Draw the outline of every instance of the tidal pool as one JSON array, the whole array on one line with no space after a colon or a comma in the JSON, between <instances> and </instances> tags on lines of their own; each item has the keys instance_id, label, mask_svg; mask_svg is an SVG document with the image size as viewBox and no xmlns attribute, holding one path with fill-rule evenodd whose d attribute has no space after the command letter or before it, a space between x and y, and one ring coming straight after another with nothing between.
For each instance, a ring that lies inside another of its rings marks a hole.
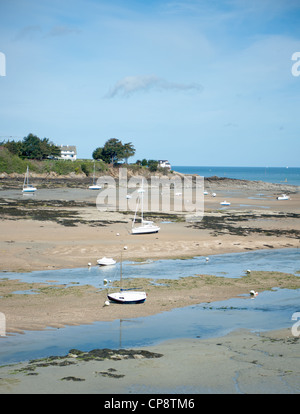
<instances>
[{"instance_id":1,"label":"tidal pool","mask_svg":"<svg viewBox=\"0 0 300 414\"><path fill-rule=\"evenodd\" d=\"M258 331L288 328L293 326L293 314L300 311L300 289L274 289L270 291L261 292L258 296L252 299L249 295L222 301L195 305L141 318L116 320L111 322L96 322L90 325L73 326L57 329L49 329L42 331L26 331L24 335L17 334L0 337L0 365L54 355L65 355L72 347L86 351L97 348L144 347L169 339L184 338L204 338L221 336L240 328ZM299 249L287 249L283 250L268 250L211 256L208 263L203 256L185 260L162 260L138 264L128 261L123 268L126 277L148 277L154 279L171 279L199 274L211 274L228 277L240 277L245 274L246 269L267 271L272 270L299 275ZM111 268L73 269L25 273L13 273L1 272L0 277L7 277L28 282L45 282L53 279L58 283L67 285L74 283L102 286L104 277L108 279L118 273L118 265ZM140 306L138 305L119 305L123 306Z\"/></svg>"}]
</instances>

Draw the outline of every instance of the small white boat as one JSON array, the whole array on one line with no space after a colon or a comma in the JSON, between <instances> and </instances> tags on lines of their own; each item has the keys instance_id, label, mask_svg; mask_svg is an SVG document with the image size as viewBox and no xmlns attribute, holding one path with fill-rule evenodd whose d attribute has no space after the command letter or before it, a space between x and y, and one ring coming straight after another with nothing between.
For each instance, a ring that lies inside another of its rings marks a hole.
<instances>
[{"instance_id":1,"label":"small white boat","mask_svg":"<svg viewBox=\"0 0 300 414\"><path fill-rule=\"evenodd\" d=\"M33 193L38 189L34 187L35 186L29 184L29 169L27 165L27 168L25 176L23 186L23 188L22 192L25 193Z\"/></svg>"},{"instance_id":2,"label":"small white boat","mask_svg":"<svg viewBox=\"0 0 300 414\"><path fill-rule=\"evenodd\" d=\"M93 180L93 184L90 186L89 187L90 190L100 190L101 188L101 186L96 184L95 177L95 164L94 162L94 167Z\"/></svg>"},{"instance_id":3,"label":"small white boat","mask_svg":"<svg viewBox=\"0 0 300 414\"><path fill-rule=\"evenodd\" d=\"M136 227L132 227L132 234L142 234L157 233L160 229L160 227L154 224L153 221L150 221L142 220L141 225Z\"/></svg>"},{"instance_id":4,"label":"small white boat","mask_svg":"<svg viewBox=\"0 0 300 414\"><path fill-rule=\"evenodd\" d=\"M220 205L227 206L228 206L232 203L226 201L226 200L222 202L221 201Z\"/></svg>"},{"instance_id":5,"label":"small white boat","mask_svg":"<svg viewBox=\"0 0 300 414\"><path fill-rule=\"evenodd\" d=\"M134 234L146 234L157 233L160 229L160 227L156 225L151 221L144 220L143 215L143 197L144 189L142 184L142 188L137 192L141 193L141 199L139 195L137 202L136 208L135 215L133 220L131 233ZM139 205L140 202L141 204L141 225L135 227L135 224L137 212Z\"/></svg>"},{"instance_id":6,"label":"small white boat","mask_svg":"<svg viewBox=\"0 0 300 414\"><path fill-rule=\"evenodd\" d=\"M147 295L145 291L137 288L125 289L123 288L122 281L122 253L121 251L120 268L120 287L118 291L112 292L108 292L107 294L107 298L112 302L122 304L139 304L145 302Z\"/></svg>"},{"instance_id":7,"label":"small white boat","mask_svg":"<svg viewBox=\"0 0 300 414\"><path fill-rule=\"evenodd\" d=\"M142 291L120 289L120 291L119 292L109 293L107 295L108 299L113 302L117 303L128 304L136 304L145 302L146 298L147 297L146 292Z\"/></svg>"},{"instance_id":8,"label":"small white boat","mask_svg":"<svg viewBox=\"0 0 300 414\"><path fill-rule=\"evenodd\" d=\"M96 184L94 185L89 186L89 189L92 190L100 190L101 188L101 186L100 186Z\"/></svg>"},{"instance_id":9,"label":"small white boat","mask_svg":"<svg viewBox=\"0 0 300 414\"><path fill-rule=\"evenodd\" d=\"M111 258L103 257L102 259L98 259L97 262L100 266L107 266L116 264L116 261L115 260Z\"/></svg>"},{"instance_id":10,"label":"small white boat","mask_svg":"<svg viewBox=\"0 0 300 414\"><path fill-rule=\"evenodd\" d=\"M289 200L290 197L285 194L281 194L283 195L277 197L277 200Z\"/></svg>"}]
</instances>

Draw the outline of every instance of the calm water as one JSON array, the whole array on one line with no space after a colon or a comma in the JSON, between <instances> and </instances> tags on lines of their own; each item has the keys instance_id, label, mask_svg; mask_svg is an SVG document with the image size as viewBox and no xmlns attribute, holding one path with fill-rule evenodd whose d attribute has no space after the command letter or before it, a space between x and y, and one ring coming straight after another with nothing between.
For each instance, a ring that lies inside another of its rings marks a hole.
<instances>
[{"instance_id":1,"label":"calm water","mask_svg":"<svg viewBox=\"0 0 300 414\"><path fill-rule=\"evenodd\" d=\"M172 166L172 170L186 174L197 174L204 177L209 177L214 176L241 179L253 181L262 181L272 183L286 183L290 185L300 186L300 168L292 167L232 167L210 166Z\"/></svg>"},{"instance_id":2,"label":"calm water","mask_svg":"<svg viewBox=\"0 0 300 414\"><path fill-rule=\"evenodd\" d=\"M200 274L213 275L234 278L241 277L245 275L246 270L278 271L288 273L296 274L300 269L300 249L288 249L260 250L248 252L213 255L206 262L206 257L200 256L183 260L179 259L138 262L128 261L123 261L122 272L123 278L149 278L159 283L160 279L177 279L182 277L193 276ZM114 281L119 279L120 269L118 264L114 266L101 267L97 266L89 268L62 269L56 270L37 271L24 273L4 272L0 272L0 278L19 279L28 283L37 283L62 284L66 286L77 285L91 285L102 289L104 279Z\"/></svg>"},{"instance_id":3,"label":"calm water","mask_svg":"<svg viewBox=\"0 0 300 414\"><path fill-rule=\"evenodd\" d=\"M204 303L170 311L148 317L95 323L91 325L71 326L61 329L50 329L39 332L28 332L24 335L10 335L6 337L0 337L0 364L15 362L52 355L64 355L72 348L87 350L98 348L141 347L155 344L168 339L185 338L205 338L221 336L240 328L258 331L291 327L294 322L291 320L293 313L300 311L300 290L279 289L275 288L271 291L261 292L252 300L248 294L240 297L208 304ZM300 268L299 249L285 249L283 250L271 250L211 256L208 264L203 257L186 260L165 260L137 265L128 262L123 266L128 276L151 277L155 276L156 279L191 276L198 273L216 274L220 276L239 277L248 269L255 270L277 270L297 274ZM82 269L75 269L17 274L2 272L0 277L17 278L26 281L39 281L56 280L60 283L88 283L103 288L103 278L109 279L108 272L115 272L113 276L117 276L118 266L108 271L102 268ZM253 288L259 291L259 286Z\"/></svg>"}]
</instances>

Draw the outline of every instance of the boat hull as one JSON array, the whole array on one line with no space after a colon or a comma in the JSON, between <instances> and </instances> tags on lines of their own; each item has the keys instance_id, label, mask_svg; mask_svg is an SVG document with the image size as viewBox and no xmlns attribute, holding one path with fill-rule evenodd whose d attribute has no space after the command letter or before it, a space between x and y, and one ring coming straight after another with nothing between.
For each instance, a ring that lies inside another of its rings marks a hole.
<instances>
[{"instance_id":1,"label":"boat hull","mask_svg":"<svg viewBox=\"0 0 300 414\"><path fill-rule=\"evenodd\" d=\"M157 233L160 229L160 227L156 226L139 226L141 227L136 227L132 228L132 234L144 234Z\"/></svg>"},{"instance_id":2,"label":"boat hull","mask_svg":"<svg viewBox=\"0 0 300 414\"><path fill-rule=\"evenodd\" d=\"M146 299L146 293L144 292L130 291L119 291L121 292L108 293L107 296L109 300L115 303L124 304L135 304L144 303Z\"/></svg>"},{"instance_id":3,"label":"boat hull","mask_svg":"<svg viewBox=\"0 0 300 414\"><path fill-rule=\"evenodd\" d=\"M34 193L37 189L33 187L29 188L25 188L21 191L24 193Z\"/></svg>"},{"instance_id":4,"label":"boat hull","mask_svg":"<svg viewBox=\"0 0 300 414\"><path fill-rule=\"evenodd\" d=\"M88 187L90 188L88 189L93 190L100 190L101 188L101 186L93 185Z\"/></svg>"},{"instance_id":5,"label":"boat hull","mask_svg":"<svg viewBox=\"0 0 300 414\"><path fill-rule=\"evenodd\" d=\"M113 259L109 258L104 258L97 260L97 263L101 266L106 266L115 265L116 263L117 262Z\"/></svg>"}]
</instances>

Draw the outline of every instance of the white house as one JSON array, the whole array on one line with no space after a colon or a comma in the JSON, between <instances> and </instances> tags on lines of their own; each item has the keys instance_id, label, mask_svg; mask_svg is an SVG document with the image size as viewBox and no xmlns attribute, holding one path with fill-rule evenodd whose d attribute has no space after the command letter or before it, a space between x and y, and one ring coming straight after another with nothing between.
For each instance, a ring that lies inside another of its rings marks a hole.
<instances>
[{"instance_id":1,"label":"white house","mask_svg":"<svg viewBox=\"0 0 300 414\"><path fill-rule=\"evenodd\" d=\"M158 160L158 167L165 168L167 168L171 170L171 166L168 160Z\"/></svg>"},{"instance_id":2,"label":"white house","mask_svg":"<svg viewBox=\"0 0 300 414\"><path fill-rule=\"evenodd\" d=\"M61 159L70 160L76 160L77 156L77 153L76 146L70 145L61 145L60 147L61 153L60 157Z\"/></svg>"}]
</instances>

